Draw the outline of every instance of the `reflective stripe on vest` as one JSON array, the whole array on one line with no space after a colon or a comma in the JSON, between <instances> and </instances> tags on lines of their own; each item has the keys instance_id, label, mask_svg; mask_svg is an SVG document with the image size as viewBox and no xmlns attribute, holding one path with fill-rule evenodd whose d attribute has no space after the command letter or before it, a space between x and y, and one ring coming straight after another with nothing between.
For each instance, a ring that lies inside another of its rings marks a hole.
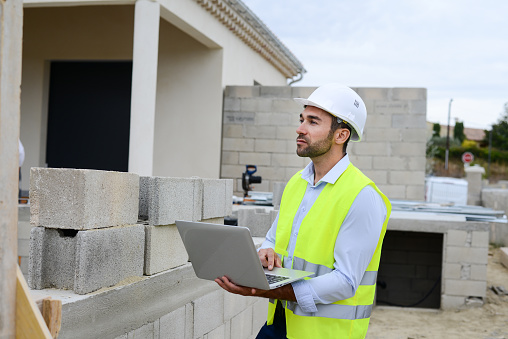
<instances>
[{"instance_id":1,"label":"reflective stripe on vest","mask_svg":"<svg viewBox=\"0 0 508 339\"><path fill-rule=\"evenodd\" d=\"M304 311L300 308L296 302L287 302L287 308L292 311L295 315L304 316L313 316L340 319L354 320L361 319L369 318L370 317L373 305L351 305L329 304L320 304L316 305L318 310L317 312L309 313Z\"/></svg>"}]
</instances>

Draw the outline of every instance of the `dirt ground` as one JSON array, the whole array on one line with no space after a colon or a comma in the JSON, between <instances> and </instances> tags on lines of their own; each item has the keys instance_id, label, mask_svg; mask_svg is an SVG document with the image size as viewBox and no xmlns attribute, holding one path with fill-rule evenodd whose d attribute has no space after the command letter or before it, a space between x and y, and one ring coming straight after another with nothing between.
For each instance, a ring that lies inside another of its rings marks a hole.
<instances>
[{"instance_id":1,"label":"dirt ground","mask_svg":"<svg viewBox=\"0 0 508 339\"><path fill-rule=\"evenodd\" d=\"M490 248L487 271L487 292L484 307L463 309L455 311L447 311L423 309L388 307L374 307L369 328L366 339L419 339L423 338L436 339L474 338L491 339L508 339L508 296L499 296L490 289L491 285L502 286L508 290L508 269L500 263L500 249Z\"/></svg>"}]
</instances>

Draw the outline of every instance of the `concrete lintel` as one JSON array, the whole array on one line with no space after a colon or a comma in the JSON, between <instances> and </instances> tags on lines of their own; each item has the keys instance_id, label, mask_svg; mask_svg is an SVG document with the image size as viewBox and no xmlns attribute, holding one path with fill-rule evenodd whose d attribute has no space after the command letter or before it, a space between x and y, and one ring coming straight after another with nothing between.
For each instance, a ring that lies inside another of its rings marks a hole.
<instances>
[{"instance_id":1,"label":"concrete lintel","mask_svg":"<svg viewBox=\"0 0 508 339\"><path fill-rule=\"evenodd\" d=\"M424 213L413 213L401 214L394 212L390 218L387 228L388 230L409 231L435 233L445 233L449 230L481 231L488 232L490 227L488 222L477 222L461 220L457 219L453 216L440 215L435 218L427 218Z\"/></svg>"}]
</instances>

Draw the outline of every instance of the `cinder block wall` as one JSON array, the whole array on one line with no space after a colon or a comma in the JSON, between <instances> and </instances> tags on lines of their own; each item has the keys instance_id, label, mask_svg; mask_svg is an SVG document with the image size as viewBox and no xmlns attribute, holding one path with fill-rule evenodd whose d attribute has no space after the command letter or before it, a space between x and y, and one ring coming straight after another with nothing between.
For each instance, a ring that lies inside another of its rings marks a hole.
<instances>
[{"instance_id":1,"label":"cinder block wall","mask_svg":"<svg viewBox=\"0 0 508 339\"><path fill-rule=\"evenodd\" d=\"M229 86L225 88L224 104L223 139L221 169L221 177L235 179L234 186L235 195L242 196L241 175L247 164L258 165L257 175L262 176L263 182L254 186L255 191L273 192L273 182L286 182L310 161L306 158L301 158L296 155L296 129L299 124L299 114L303 109L291 99L295 97L308 97L315 87ZM383 192L391 199L424 200L425 153L426 135L426 88L352 88L364 99L368 113L368 117L363 140L359 143L351 142L347 148L352 162L374 181Z\"/></svg>"}]
</instances>

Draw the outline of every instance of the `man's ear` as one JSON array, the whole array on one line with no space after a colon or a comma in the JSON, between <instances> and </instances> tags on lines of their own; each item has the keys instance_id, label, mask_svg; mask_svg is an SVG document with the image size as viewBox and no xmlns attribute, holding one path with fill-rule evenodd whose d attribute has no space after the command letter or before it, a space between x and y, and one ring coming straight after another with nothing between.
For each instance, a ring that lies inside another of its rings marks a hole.
<instances>
[{"instance_id":1,"label":"man's ear","mask_svg":"<svg viewBox=\"0 0 508 339\"><path fill-rule=\"evenodd\" d=\"M348 139L350 135L350 131L346 128L339 128L335 131L334 136L334 142L337 144L344 144Z\"/></svg>"}]
</instances>

